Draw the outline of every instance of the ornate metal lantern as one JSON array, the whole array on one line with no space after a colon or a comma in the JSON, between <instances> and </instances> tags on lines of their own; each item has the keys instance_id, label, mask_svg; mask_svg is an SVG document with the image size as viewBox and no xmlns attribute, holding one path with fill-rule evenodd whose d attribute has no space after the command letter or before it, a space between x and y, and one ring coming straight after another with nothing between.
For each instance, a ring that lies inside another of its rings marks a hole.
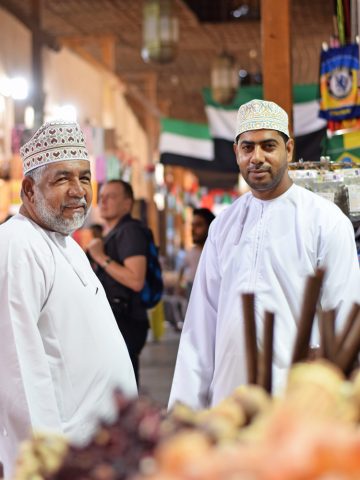
<instances>
[{"instance_id":1,"label":"ornate metal lantern","mask_svg":"<svg viewBox=\"0 0 360 480\"><path fill-rule=\"evenodd\" d=\"M236 94L239 82L238 74L235 63L234 57L223 51L213 62L211 74L211 82L212 96L215 101L219 103L226 104L231 102Z\"/></svg>"},{"instance_id":2,"label":"ornate metal lantern","mask_svg":"<svg viewBox=\"0 0 360 480\"><path fill-rule=\"evenodd\" d=\"M172 0L144 0L143 21L143 41L142 58L146 61L152 61L160 63L166 63L171 61L175 57L178 40L178 26L177 19L173 13L173 9Z\"/></svg>"}]
</instances>

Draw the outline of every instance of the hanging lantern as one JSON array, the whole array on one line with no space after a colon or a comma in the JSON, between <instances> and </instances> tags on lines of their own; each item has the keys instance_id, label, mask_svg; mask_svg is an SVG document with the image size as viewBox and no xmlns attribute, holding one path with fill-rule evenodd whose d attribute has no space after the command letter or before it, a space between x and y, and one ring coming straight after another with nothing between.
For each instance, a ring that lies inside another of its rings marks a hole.
<instances>
[{"instance_id":1,"label":"hanging lantern","mask_svg":"<svg viewBox=\"0 0 360 480\"><path fill-rule=\"evenodd\" d=\"M215 101L222 104L231 103L236 94L239 82L237 69L236 69L234 57L225 52L223 52L214 60L211 73L211 82L212 96Z\"/></svg>"},{"instance_id":2,"label":"hanging lantern","mask_svg":"<svg viewBox=\"0 0 360 480\"><path fill-rule=\"evenodd\" d=\"M142 57L146 62L151 61L162 63L167 63L174 59L176 52L178 37L178 27L177 18L173 15L172 0L144 0L143 37L143 42Z\"/></svg>"}]
</instances>

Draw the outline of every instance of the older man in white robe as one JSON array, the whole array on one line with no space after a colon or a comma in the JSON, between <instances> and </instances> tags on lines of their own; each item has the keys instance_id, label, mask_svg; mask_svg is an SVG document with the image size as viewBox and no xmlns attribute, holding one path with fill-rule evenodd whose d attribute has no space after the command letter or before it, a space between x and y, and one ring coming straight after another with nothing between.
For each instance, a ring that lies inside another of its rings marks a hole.
<instances>
[{"instance_id":1,"label":"older man in white robe","mask_svg":"<svg viewBox=\"0 0 360 480\"><path fill-rule=\"evenodd\" d=\"M236 387L247 382L241 293L255 293L255 311L259 348L261 344L265 309L275 314L274 358L272 367L274 390L278 391L284 383L290 363L306 278L314 273L318 267L324 268L326 273L320 298L320 307L326 310L335 309L337 329L343 323L353 302L360 302L360 276L352 224L336 205L292 183L287 171L288 163L292 159L294 144L289 135L287 113L273 102L254 100L241 106L238 113L234 148L239 168L251 191L241 197L225 210L212 222L207 240L200 259L182 333L169 403L170 408L177 400L196 408L212 406L231 394Z\"/></svg>"},{"instance_id":2,"label":"older man in white robe","mask_svg":"<svg viewBox=\"0 0 360 480\"><path fill-rule=\"evenodd\" d=\"M113 414L112 393L118 387L131 397L137 394L136 382L127 349L116 323L102 286L91 268L86 255L69 234L83 225L92 199L90 165L82 131L75 122L56 121L44 124L21 150L25 176L22 183L22 205L19 213L0 227L0 460L4 465L5 478L11 478L20 442L28 437L34 430L60 432L77 442L86 441L96 426L99 416L108 417Z\"/></svg>"}]
</instances>

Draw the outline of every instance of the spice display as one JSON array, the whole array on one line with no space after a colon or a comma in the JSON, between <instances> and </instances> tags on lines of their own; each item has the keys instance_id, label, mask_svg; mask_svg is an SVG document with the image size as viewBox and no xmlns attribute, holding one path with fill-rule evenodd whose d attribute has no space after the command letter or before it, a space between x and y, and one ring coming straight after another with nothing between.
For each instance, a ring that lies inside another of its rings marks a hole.
<instances>
[{"instance_id":1,"label":"spice display","mask_svg":"<svg viewBox=\"0 0 360 480\"><path fill-rule=\"evenodd\" d=\"M197 411L179 402L168 414L163 412L146 398L128 399L119 392L115 392L118 417L110 424L101 423L89 444L81 448L69 445L62 437L45 434L37 434L23 444L16 468L15 480L126 480L325 480L358 480L360 476L360 370L355 367L360 347L360 305L353 306L340 332L335 332L334 311L317 312L317 303L325 272L319 269L307 280L286 388L279 397L271 397L271 364L273 332L276 327L276 317L270 312L265 313L262 349L258 351L254 315L254 294L243 294L244 324L249 384L240 386L228 397L212 408ZM320 344L316 351L309 347L311 332L316 312L319 316Z\"/></svg>"}]
</instances>

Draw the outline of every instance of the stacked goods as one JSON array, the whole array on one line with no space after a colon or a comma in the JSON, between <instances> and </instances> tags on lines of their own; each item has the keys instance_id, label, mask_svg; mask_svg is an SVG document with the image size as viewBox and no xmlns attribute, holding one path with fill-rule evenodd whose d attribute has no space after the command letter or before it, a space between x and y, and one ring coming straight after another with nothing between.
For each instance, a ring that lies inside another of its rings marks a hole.
<instances>
[{"instance_id":1,"label":"stacked goods","mask_svg":"<svg viewBox=\"0 0 360 480\"><path fill-rule=\"evenodd\" d=\"M213 408L197 411L179 403L163 419L159 410L146 399L128 400L117 391L118 418L113 425L101 424L90 444L83 448L69 447L63 440L47 436L37 437L25 444L17 466L15 480L121 480L125 479L148 480L360 480L360 370L355 370L354 365L360 346L360 306L355 304L340 335L335 335L334 312L321 312L320 319L321 347L315 352L309 348L310 335L323 276L323 271L317 271L315 277L308 278L286 391L281 399L271 397L271 374L274 314L265 313L263 351L257 352L253 294L243 294L243 301L248 377L249 384L238 387L231 395ZM309 356L322 357L309 362Z\"/></svg>"},{"instance_id":2,"label":"stacked goods","mask_svg":"<svg viewBox=\"0 0 360 480\"><path fill-rule=\"evenodd\" d=\"M320 319L321 347L315 352L310 350L309 345L313 321L324 272L319 269L314 277L308 279L292 358L293 365L289 373L287 387L283 398L265 402L255 402L254 391L271 392L272 341L275 317L269 312L265 314L263 352L257 352L254 307L254 296L250 294L243 295L243 306L248 376L249 385L241 387L219 405L205 412L184 412L184 406L176 406L168 421L183 430L160 444L155 451L156 471L151 475L138 476L139 480L360 480L360 431L358 427L360 416L360 371L352 373L352 381L347 379L353 368L360 346L360 306L354 306L340 335L335 337L334 311L322 312ZM222 428L222 436L214 437L211 422L217 426L227 424L227 428ZM236 401L236 394L240 389L247 403ZM310 363L306 360L313 355L323 357ZM248 415L249 410L254 412L253 416ZM210 421L203 423L204 416Z\"/></svg>"},{"instance_id":3,"label":"stacked goods","mask_svg":"<svg viewBox=\"0 0 360 480\"><path fill-rule=\"evenodd\" d=\"M211 443L220 445L237 441L241 436L243 429L253 423L258 416L269 411L272 404L271 398L265 390L258 386L254 385L244 386L237 387L232 395L225 399L213 408L200 410L196 411L185 405L180 403L176 404L172 410L163 421L161 428L162 438L166 438L180 432L186 431L195 430L206 436Z\"/></svg>"},{"instance_id":4,"label":"stacked goods","mask_svg":"<svg viewBox=\"0 0 360 480\"><path fill-rule=\"evenodd\" d=\"M155 451L155 471L151 474L138 476L136 480L360 480L360 432L358 424L360 417L360 398L359 394L360 372L356 373L352 381L346 379L340 370L324 360L317 360L310 363L299 363L291 369L285 394L282 399L275 399L255 416L252 422L237 430L236 441L228 441L229 437L214 442L207 430L201 424L197 429L185 427L175 435L160 442ZM226 417L226 408L214 408L206 413Z\"/></svg>"},{"instance_id":5,"label":"stacked goods","mask_svg":"<svg viewBox=\"0 0 360 480\"><path fill-rule=\"evenodd\" d=\"M127 399L119 392L115 392L115 398L118 414L117 420L111 424L101 424L93 438L88 445L82 448L68 445L64 439L47 435L37 436L23 444L17 464L15 474L15 480L39 480L43 479L66 480L86 479L111 480L121 480L132 477L138 470L141 462L146 465L146 460L151 458L155 445L159 442L161 411L144 398L136 399Z\"/></svg>"},{"instance_id":6,"label":"stacked goods","mask_svg":"<svg viewBox=\"0 0 360 480\"><path fill-rule=\"evenodd\" d=\"M16 467L15 478L20 479L38 479L47 478L60 468L63 462L69 447L64 437L53 434L35 433L32 438L22 444L20 450L18 461Z\"/></svg>"}]
</instances>

